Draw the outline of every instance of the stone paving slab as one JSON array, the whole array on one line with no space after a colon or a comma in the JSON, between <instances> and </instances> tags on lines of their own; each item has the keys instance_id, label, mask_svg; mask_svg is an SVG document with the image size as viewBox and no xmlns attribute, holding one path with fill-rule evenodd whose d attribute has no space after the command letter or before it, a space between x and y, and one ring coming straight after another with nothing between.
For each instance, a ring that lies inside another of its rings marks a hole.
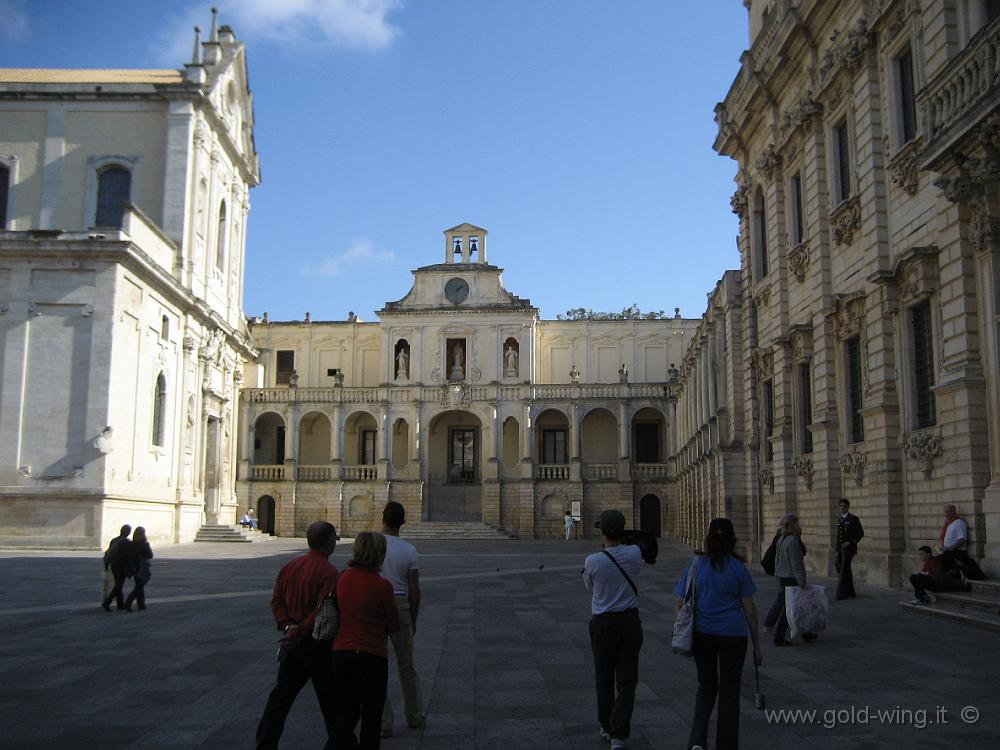
<instances>
[{"instance_id":1,"label":"stone paving slab","mask_svg":"<svg viewBox=\"0 0 1000 750\"><path fill-rule=\"evenodd\" d=\"M276 570L304 548L301 539L247 545L195 544L156 549L146 612L108 614L99 608L100 555L92 552L0 551L0 585L7 595L0 616L7 637L0 641L0 748L248 748L274 678L277 637L267 606ZM597 750L608 746L598 738L588 635L589 598L578 576L584 556L596 550L594 541L419 542L424 599L416 640L416 659L429 721L421 731L399 725L382 746L391 750L529 748ZM1000 733L1000 696L995 689L1000 642L996 634L904 612L897 606L903 592L861 586L859 599L831 604L831 624L816 643L776 650L766 642L760 683L770 710L817 711L809 722L787 714L782 720L753 709L753 669L745 671L741 745L745 748L993 748ZM669 653L674 586L690 550L664 541L658 565L644 568L638 581L645 634L632 738L635 749L685 748L696 684L692 662ZM320 748L324 741L322 723L313 693L307 686L289 715L283 748ZM758 569L758 609L766 610L777 589ZM976 723L962 722L960 711L970 705L980 712ZM332 559L341 568L349 555L343 544ZM401 700L394 675L390 687L400 716Z\"/></svg>"}]
</instances>

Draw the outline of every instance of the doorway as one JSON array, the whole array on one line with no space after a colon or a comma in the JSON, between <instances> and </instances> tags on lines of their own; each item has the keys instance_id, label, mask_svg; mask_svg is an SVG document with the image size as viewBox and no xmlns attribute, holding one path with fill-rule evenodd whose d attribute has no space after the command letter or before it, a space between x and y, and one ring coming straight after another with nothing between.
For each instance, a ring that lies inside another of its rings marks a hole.
<instances>
[{"instance_id":1,"label":"doorway","mask_svg":"<svg viewBox=\"0 0 1000 750\"><path fill-rule=\"evenodd\" d=\"M258 528L261 532L273 535L275 527L275 501L273 497L268 495L264 495L259 498L257 502L257 508Z\"/></svg>"},{"instance_id":2,"label":"doorway","mask_svg":"<svg viewBox=\"0 0 1000 750\"><path fill-rule=\"evenodd\" d=\"M649 494L642 497L640 501L640 530L652 534L657 537L661 537L661 510L659 497Z\"/></svg>"}]
</instances>

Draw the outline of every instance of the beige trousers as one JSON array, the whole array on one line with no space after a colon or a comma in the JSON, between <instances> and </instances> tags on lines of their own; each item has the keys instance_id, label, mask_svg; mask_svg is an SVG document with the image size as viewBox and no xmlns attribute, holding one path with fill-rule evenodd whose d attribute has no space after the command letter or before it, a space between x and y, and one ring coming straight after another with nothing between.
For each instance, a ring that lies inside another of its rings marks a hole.
<instances>
[{"instance_id":1,"label":"beige trousers","mask_svg":"<svg viewBox=\"0 0 1000 750\"><path fill-rule=\"evenodd\" d=\"M413 663L413 628L408 597L396 595L395 600L400 613L400 631L389 635L396 658L404 704L404 713L408 726L419 727L425 722L422 710L422 697L420 689L419 678ZM382 730L391 730L393 726L393 712L389 695L387 691L382 718Z\"/></svg>"}]
</instances>

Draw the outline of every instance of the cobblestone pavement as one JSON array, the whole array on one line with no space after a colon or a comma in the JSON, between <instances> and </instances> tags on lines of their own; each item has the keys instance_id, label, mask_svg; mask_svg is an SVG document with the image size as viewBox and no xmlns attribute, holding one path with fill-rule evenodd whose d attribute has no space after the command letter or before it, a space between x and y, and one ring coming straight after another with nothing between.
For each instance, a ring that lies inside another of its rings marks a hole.
<instances>
[{"instance_id":1,"label":"cobblestone pavement","mask_svg":"<svg viewBox=\"0 0 1000 750\"><path fill-rule=\"evenodd\" d=\"M156 549L146 612L108 614L99 608L100 564L97 553L0 552L0 585L7 596L0 612L5 637L0 643L0 748L248 748L274 676L276 638L267 603L277 569L304 547L304 540L280 540L249 545L195 544ZM593 541L502 541L498 542L420 542L424 599L416 640L417 665L423 684L428 722L422 730L406 729L398 709L396 735L382 743L389 750L564 748L606 748L598 736L588 636L589 598L578 576L584 556L597 548ZM861 586L858 599L832 605L830 626L816 643L775 650L766 639L761 681L769 709L816 711L814 721L778 722L753 708L753 669L744 673L742 747L747 748L993 748L1000 733L1000 695L996 690L1000 640L995 634L907 613L897 606L904 593ZM645 566L639 581L645 635L632 737L632 748L685 748L696 681L692 661L670 654L673 588L689 550L664 542L657 566ZM290 714L283 743L284 748L321 748L323 728L314 695L307 686ZM776 588L753 566L759 586L758 609L766 610ZM980 713L977 723L966 724L959 714L969 705ZM332 561L342 568L349 550L342 544ZM395 676L389 687L399 703Z\"/></svg>"}]
</instances>

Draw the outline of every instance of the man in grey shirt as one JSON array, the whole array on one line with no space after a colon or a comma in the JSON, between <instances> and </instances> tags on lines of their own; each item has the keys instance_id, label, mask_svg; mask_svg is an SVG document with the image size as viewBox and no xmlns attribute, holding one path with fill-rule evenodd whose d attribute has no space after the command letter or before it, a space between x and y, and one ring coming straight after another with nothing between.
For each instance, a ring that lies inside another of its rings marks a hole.
<instances>
[{"instance_id":1,"label":"man in grey shirt","mask_svg":"<svg viewBox=\"0 0 1000 750\"><path fill-rule=\"evenodd\" d=\"M594 661L599 720L601 736L610 740L612 748L627 748L638 675L639 653L644 639L638 609L638 593L634 581L640 570L641 554L637 546L620 544L625 528L625 516L617 510L603 511L597 525L601 530L604 549L586 558L583 576L585 584L592 594L591 610L592 614L589 626Z\"/></svg>"}]
</instances>

